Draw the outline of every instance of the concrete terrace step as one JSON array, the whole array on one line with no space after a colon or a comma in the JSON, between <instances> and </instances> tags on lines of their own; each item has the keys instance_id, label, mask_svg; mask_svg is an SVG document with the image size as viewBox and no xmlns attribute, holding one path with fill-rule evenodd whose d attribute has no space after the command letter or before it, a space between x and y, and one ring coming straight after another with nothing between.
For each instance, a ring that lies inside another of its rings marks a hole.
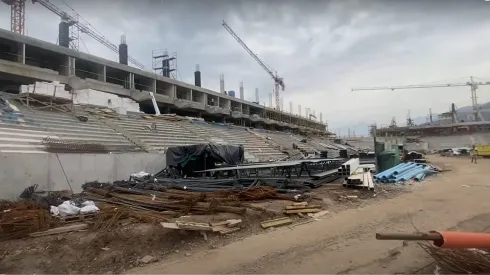
<instances>
[{"instance_id":1,"label":"concrete terrace step","mask_svg":"<svg viewBox=\"0 0 490 275\"><path fill-rule=\"evenodd\" d=\"M22 153L30 154L35 153L48 153L44 151L28 150L16 150L2 149L1 151L0 149L0 153L13 153L17 154Z\"/></svg>"},{"instance_id":2,"label":"concrete terrace step","mask_svg":"<svg viewBox=\"0 0 490 275\"><path fill-rule=\"evenodd\" d=\"M49 133L58 131L65 132L68 130L71 132L88 133L92 133L96 134L101 133L108 134L112 134L117 133L112 130L108 129L94 128L90 130L70 127L65 127L62 125L53 124L52 126L47 126L49 127L38 125L40 126L30 125L24 125L16 123L15 124L9 123L0 122L0 126L5 128L18 129L32 130L37 131L42 131L49 132Z\"/></svg>"},{"instance_id":3,"label":"concrete terrace step","mask_svg":"<svg viewBox=\"0 0 490 275\"><path fill-rule=\"evenodd\" d=\"M41 150L45 149L45 147L44 145L34 144L25 144L7 143L0 143L0 149L37 149Z\"/></svg>"},{"instance_id":4,"label":"concrete terrace step","mask_svg":"<svg viewBox=\"0 0 490 275\"><path fill-rule=\"evenodd\" d=\"M40 121L56 121L62 123L80 123L91 124L95 124L99 125L104 123L99 121L99 119L89 116L88 117L88 121L86 122L81 122L76 118L73 116L68 114L65 116L58 116L60 117L54 116L46 116L43 114L31 114L27 115L27 114L23 117L30 119Z\"/></svg>"},{"instance_id":5,"label":"concrete terrace step","mask_svg":"<svg viewBox=\"0 0 490 275\"><path fill-rule=\"evenodd\" d=\"M107 141L126 139L120 135L102 136L98 135L76 134L72 134L64 132L44 132L38 131L38 133L34 133L37 131L26 132L12 131L4 130L4 128L0 128L0 136L8 137L9 136L25 137L32 138L38 138L42 139L47 137L56 138L69 138L73 137L77 139L84 140L109 140Z\"/></svg>"},{"instance_id":6,"label":"concrete terrace step","mask_svg":"<svg viewBox=\"0 0 490 275\"><path fill-rule=\"evenodd\" d=\"M152 127L152 125L150 124L146 124L128 125L115 122L117 123L114 123L121 127L129 130L133 130L144 131L150 129L147 127ZM161 132L170 131L178 131L180 132L191 133L191 132L185 129L178 127L162 127L158 125L157 126L157 131Z\"/></svg>"},{"instance_id":7,"label":"concrete terrace step","mask_svg":"<svg viewBox=\"0 0 490 275\"><path fill-rule=\"evenodd\" d=\"M68 129L72 129L93 130L97 130L103 132L113 132L115 131L111 129L104 125L95 125L85 124L80 122L76 123L59 123L55 121L51 121L53 122L45 122L39 123L39 127L43 128L47 128Z\"/></svg>"},{"instance_id":8,"label":"concrete terrace step","mask_svg":"<svg viewBox=\"0 0 490 275\"><path fill-rule=\"evenodd\" d=\"M36 134L20 133L4 131L0 130L0 137L15 137L26 138L39 139L41 140L47 137L55 138L58 139L59 137L60 136L45 134Z\"/></svg>"},{"instance_id":9,"label":"concrete terrace step","mask_svg":"<svg viewBox=\"0 0 490 275\"><path fill-rule=\"evenodd\" d=\"M146 139L150 138L157 139L185 139L202 140L201 138L194 135L180 135L175 133L159 134L149 134L151 133L146 134L134 133L133 131L133 134L137 137L141 139Z\"/></svg>"}]
</instances>

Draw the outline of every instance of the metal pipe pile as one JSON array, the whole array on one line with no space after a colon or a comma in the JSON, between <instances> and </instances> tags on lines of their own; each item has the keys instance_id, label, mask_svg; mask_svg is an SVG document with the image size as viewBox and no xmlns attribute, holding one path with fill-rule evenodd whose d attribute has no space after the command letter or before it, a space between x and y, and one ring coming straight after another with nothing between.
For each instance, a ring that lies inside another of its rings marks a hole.
<instances>
[{"instance_id":1,"label":"metal pipe pile","mask_svg":"<svg viewBox=\"0 0 490 275\"><path fill-rule=\"evenodd\" d=\"M418 163L410 162L406 162L408 163L403 163L382 172L377 174L375 177L377 182L384 183L402 183L412 179L416 181L422 181L426 176L438 173L439 172L429 165Z\"/></svg>"},{"instance_id":2,"label":"metal pipe pile","mask_svg":"<svg viewBox=\"0 0 490 275\"><path fill-rule=\"evenodd\" d=\"M359 158L353 158L349 160L341 165L342 166L338 168L338 173L344 176L349 176L359 167L360 163L360 162Z\"/></svg>"}]
</instances>

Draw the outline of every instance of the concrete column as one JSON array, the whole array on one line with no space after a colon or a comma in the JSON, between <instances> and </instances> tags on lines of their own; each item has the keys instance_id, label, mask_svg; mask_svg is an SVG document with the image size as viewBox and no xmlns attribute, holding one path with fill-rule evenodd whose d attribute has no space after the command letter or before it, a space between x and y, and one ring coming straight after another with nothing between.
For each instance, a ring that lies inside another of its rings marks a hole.
<instances>
[{"instance_id":1,"label":"concrete column","mask_svg":"<svg viewBox=\"0 0 490 275\"><path fill-rule=\"evenodd\" d=\"M157 84L156 79L152 79L152 82L150 87L150 91L154 93L154 94L158 93L156 91L156 85L157 87L156 82Z\"/></svg>"},{"instance_id":2,"label":"concrete column","mask_svg":"<svg viewBox=\"0 0 490 275\"><path fill-rule=\"evenodd\" d=\"M240 112L243 113L243 103L240 103Z\"/></svg>"},{"instance_id":3,"label":"concrete column","mask_svg":"<svg viewBox=\"0 0 490 275\"><path fill-rule=\"evenodd\" d=\"M98 74L98 80L104 82L106 82L106 66L102 65L102 66Z\"/></svg>"},{"instance_id":4,"label":"concrete column","mask_svg":"<svg viewBox=\"0 0 490 275\"><path fill-rule=\"evenodd\" d=\"M176 97L176 92L177 88L176 85L172 85L170 91L170 97L175 99Z\"/></svg>"},{"instance_id":5,"label":"concrete column","mask_svg":"<svg viewBox=\"0 0 490 275\"><path fill-rule=\"evenodd\" d=\"M228 100L227 105L227 109L230 109L231 111L231 100Z\"/></svg>"},{"instance_id":6,"label":"concrete column","mask_svg":"<svg viewBox=\"0 0 490 275\"><path fill-rule=\"evenodd\" d=\"M19 63L24 64L26 63L26 55L25 48L26 48L24 43L19 43L18 46L19 46L17 55L18 53L17 59Z\"/></svg>"},{"instance_id":7,"label":"concrete column","mask_svg":"<svg viewBox=\"0 0 490 275\"><path fill-rule=\"evenodd\" d=\"M193 91L194 90L190 89L190 99L187 100L193 101Z\"/></svg>"},{"instance_id":8,"label":"concrete column","mask_svg":"<svg viewBox=\"0 0 490 275\"><path fill-rule=\"evenodd\" d=\"M67 76L73 76L75 75L76 65L75 67L76 59L73 57L67 56L66 59L64 66L62 69L61 74Z\"/></svg>"},{"instance_id":9,"label":"concrete column","mask_svg":"<svg viewBox=\"0 0 490 275\"><path fill-rule=\"evenodd\" d=\"M130 90L134 90L135 88L134 75L133 73L129 73L129 88Z\"/></svg>"}]
</instances>

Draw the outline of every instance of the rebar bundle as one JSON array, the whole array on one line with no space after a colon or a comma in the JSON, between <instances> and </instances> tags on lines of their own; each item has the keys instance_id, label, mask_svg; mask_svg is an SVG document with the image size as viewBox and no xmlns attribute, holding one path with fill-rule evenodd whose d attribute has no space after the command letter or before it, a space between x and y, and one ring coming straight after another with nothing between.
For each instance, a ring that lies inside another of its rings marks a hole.
<instances>
[{"instance_id":1,"label":"rebar bundle","mask_svg":"<svg viewBox=\"0 0 490 275\"><path fill-rule=\"evenodd\" d=\"M1 202L0 209L4 209L0 213L0 240L3 240L24 237L31 233L49 229L51 221L51 217L48 211L42 208L42 206L30 201L23 201L16 202Z\"/></svg>"},{"instance_id":2,"label":"rebar bundle","mask_svg":"<svg viewBox=\"0 0 490 275\"><path fill-rule=\"evenodd\" d=\"M456 274L490 274L490 249L446 249L427 244L419 243L420 246L441 266L444 271Z\"/></svg>"}]
</instances>

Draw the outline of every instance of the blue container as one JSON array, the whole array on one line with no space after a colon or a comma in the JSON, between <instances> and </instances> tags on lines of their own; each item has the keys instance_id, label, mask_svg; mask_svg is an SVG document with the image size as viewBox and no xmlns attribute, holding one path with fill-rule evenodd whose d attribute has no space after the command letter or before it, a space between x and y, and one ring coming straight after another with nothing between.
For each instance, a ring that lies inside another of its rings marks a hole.
<instances>
[{"instance_id":1,"label":"blue container","mask_svg":"<svg viewBox=\"0 0 490 275\"><path fill-rule=\"evenodd\" d=\"M228 90L228 95L234 97L235 97L235 91L231 90L229 92Z\"/></svg>"}]
</instances>

